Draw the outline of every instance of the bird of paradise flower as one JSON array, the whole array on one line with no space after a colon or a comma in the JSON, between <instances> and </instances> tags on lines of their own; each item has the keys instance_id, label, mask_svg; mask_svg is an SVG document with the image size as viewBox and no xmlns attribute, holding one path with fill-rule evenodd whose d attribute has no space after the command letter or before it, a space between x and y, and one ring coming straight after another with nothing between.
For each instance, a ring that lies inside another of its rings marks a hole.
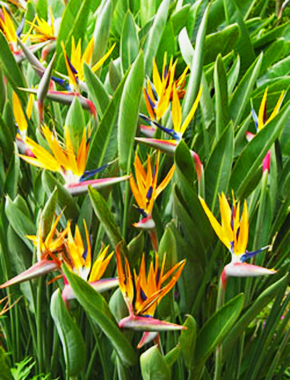
<instances>
[{"instance_id":1,"label":"bird of paradise flower","mask_svg":"<svg viewBox=\"0 0 290 380\"><path fill-rule=\"evenodd\" d=\"M20 24L18 30L15 29L13 21L11 17L7 11L4 6L0 12L0 30L2 30L17 63L19 63L25 59L25 55L22 49L18 49L18 36L20 36L24 25L24 23ZM46 41L40 43L29 46L28 48L31 52L35 52L45 46L47 42ZM25 43L29 37L29 32L24 38L23 36L22 42Z\"/></svg>"},{"instance_id":2,"label":"bird of paradise flower","mask_svg":"<svg viewBox=\"0 0 290 380\"><path fill-rule=\"evenodd\" d=\"M231 208L224 193L219 195L219 199L221 219L221 225L217 220L201 197L199 198L202 206L216 234L221 241L229 250L231 254L231 262L224 267L221 278L223 289L225 289L228 277L249 277L273 274L277 272L275 270L262 267L244 262L269 247L264 247L258 250L251 252L246 250L248 242L249 230L248 214L246 200L244 203L242 215L240 220L240 202L237 203L233 195L233 204Z\"/></svg>"},{"instance_id":3,"label":"bird of paradise flower","mask_svg":"<svg viewBox=\"0 0 290 380\"><path fill-rule=\"evenodd\" d=\"M76 195L86 192L89 185L96 188L102 188L129 179L131 176L125 176L119 177L88 180L91 177L107 166L107 164L97 169L89 171L85 171L87 162L89 148L90 134L90 129L88 129L88 137L87 134L86 128L84 128L81 141L75 154L70 135L69 128L65 128L65 147L62 143L56 133L52 132L47 126L43 126L42 131L45 138L51 151L51 153L28 137L26 139L26 143L35 157L32 157L20 154L20 157L33 166L60 173L63 178L65 183L64 186L71 194Z\"/></svg>"},{"instance_id":4,"label":"bird of paradise flower","mask_svg":"<svg viewBox=\"0 0 290 380\"><path fill-rule=\"evenodd\" d=\"M145 344L149 342L157 336L159 331L182 330L186 327L158 320L153 318L158 304L161 300L174 286L178 280L184 267L186 260L180 261L165 273L165 269L166 255L164 255L160 269L159 264L159 258L156 252L155 257L150 264L148 275L146 277L145 255L142 256L141 264L139 270L139 276L135 270L133 278L128 260L125 256L125 266L123 267L120 250L120 244L116 248L117 267L119 282L119 286L127 306L129 312L129 316L119 321L119 328L127 328L139 331L145 331L137 347L140 348Z\"/></svg>"},{"instance_id":5,"label":"bird of paradise flower","mask_svg":"<svg viewBox=\"0 0 290 380\"><path fill-rule=\"evenodd\" d=\"M142 133L149 137L153 137L156 130L156 126L153 122L161 119L169 107L170 103L172 100L172 89L174 85L176 87L179 98L183 98L185 91L184 89L186 77L189 67L187 66L180 77L175 81L175 74L177 62L176 60L173 64L173 59L170 60L169 68L166 63L167 59L166 53L164 57L162 72L160 76L155 59L153 62L153 82L148 78L145 86L143 90L144 99L149 118L141 113L140 115L145 121L149 123L149 126L143 125L140 128Z\"/></svg>"},{"instance_id":6,"label":"bird of paradise flower","mask_svg":"<svg viewBox=\"0 0 290 380\"><path fill-rule=\"evenodd\" d=\"M97 292L102 292L117 286L118 282L118 278L111 278L101 279L114 253L107 255L109 247L104 247L92 265L91 246L88 230L84 220L84 226L86 237L86 248L78 226L75 227L75 236L73 237L71 229L71 222L68 222L66 227L61 233L56 229L62 216L62 212L55 220L46 236L43 235L43 225L44 221L41 215L37 235L27 236L33 243L37 249L37 262L25 271L2 284L0 288L5 288L23 282L42 276L55 271L61 272L61 265L65 263L69 268L88 282ZM72 289L64 277L65 285L62 292L62 297L68 306L68 301L75 298ZM63 277L62 273L61 275L54 278L54 280Z\"/></svg>"},{"instance_id":7,"label":"bird of paradise flower","mask_svg":"<svg viewBox=\"0 0 290 380\"><path fill-rule=\"evenodd\" d=\"M152 217L152 212L155 200L166 187L170 181L174 173L175 166L173 165L166 176L161 183L157 186L159 167L160 153L158 153L156 163L153 170L150 157L149 155L147 159L147 173L136 151L134 164L136 180L136 182L133 176L130 177L130 184L133 195L138 205L138 210L142 216L142 220L134 224L134 226L140 229L148 230L149 232L154 250L158 252L158 244L154 220Z\"/></svg>"},{"instance_id":8,"label":"bird of paradise flower","mask_svg":"<svg viewBox=\"0 0 290 380\"><path fill-rule=\"evenodd\" d=\"M142 138L136 137L135 140L139 142L143 143L149 146L162 151L169 154L174 154L175 151L185 132L193 118L199 104L202 92L202 88L201 87L196 98L189 113L186 117L182 123L182 109L176 85L173 83L172 90L172 116L173 130L165 127L155 121L152 122L164 132L169 135L171 139L167 140L163 139L149 138ZM197 175L198 180L200 181L203 171L203 167L199 157L197 153L193 151L190 151L193 158Z\"/></svg>"},{"instance_id":9,"label":"bird of paradise flower","mask_svg":"<svg viewBox=\"0 0 290 380\"><path fill-rule=\"evenodd\" d=\"M65 261L67 265L73 272L77 274L90 284L94 289L100 292L110 289L118 285L118 278L109 278L101 279L109 264L115 252L112 252L108 255L109 246L103 248L96 259L92 264L91 244L86 223L84 220L84 226L86 238L86 247L81 235L79 227L76 224L74 238L71 229L71 223L69 222L67 227L68 231L66 242L66 252ZM66 278L64 278L65 286L62 292L62 297L66 303L70 300L75 298L73 291Z\"/></svg>"},{"instance_id":10,"label":"bird of paradise flower","mask_svg":"<svg viewBox=\"0 0 290 380\"><path fill-rule=\"evenodd\" d=\"M252 103L252 116L255 122L256 129L256 133L257 133L261 130L270 122L275 118L279 111L283 101L285 95L285 91L283 91L280 95L278 100L269 118L267 118L267 111L266 107L267 103L268 88L266 88L260 105L258 115L256 113L254 109ZM263 171L269 171L270 165L271 151L268 151L263 161ZM246 135L248 141L251 141L254 137L255 136L252 132L247 132Z\"/></svg>"}]
</instances>

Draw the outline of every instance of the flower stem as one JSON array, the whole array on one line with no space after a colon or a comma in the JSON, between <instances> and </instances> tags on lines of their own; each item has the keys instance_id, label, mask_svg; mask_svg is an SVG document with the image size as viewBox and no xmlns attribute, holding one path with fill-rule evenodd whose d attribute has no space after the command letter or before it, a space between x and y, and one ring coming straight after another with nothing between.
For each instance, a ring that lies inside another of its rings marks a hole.
<instances>
[{"instance_id":1,"label":"flower stem","mask_svg":"<svg viewBox=\"0 0 290 380\"><path fill-rule=\"evenodd\" d=\"M151 240L152 246L155 252L158 252L158 241L156 229L155 227L153 230L149 231L149 235Z\"/></svg>"},{"instance_id":2,"label":"flower stem","mask_svg":"<svg viewBox=\"0 0 290 380\"><path fill-rule=\"evenodd\" d=\"M214 380L219 380L221 376L222 364L222 346L220 346L216 348L215 355L215 367ZM223 285L221 280L221 278L219 282L218 293L216 310L218 310L222 307L224 303L224 299L225 293L223 287Z\"/></svg>"},{"instance_id":3,"label":"flower stem","mask_svg":"<svg viewBox=\"0 0 290 380\"><path fill-rule=\"evenodd\" d=\"M41 313L42 305L42 297L43 279L41 276L38 281L37 295L36 310L36 315L37 335L37 354L38 360L39 372L43 372L44 368L43 367L43 349L42 343L43 345L42 332L43 334L42 321Z\"/></svg>"}]
</instances>

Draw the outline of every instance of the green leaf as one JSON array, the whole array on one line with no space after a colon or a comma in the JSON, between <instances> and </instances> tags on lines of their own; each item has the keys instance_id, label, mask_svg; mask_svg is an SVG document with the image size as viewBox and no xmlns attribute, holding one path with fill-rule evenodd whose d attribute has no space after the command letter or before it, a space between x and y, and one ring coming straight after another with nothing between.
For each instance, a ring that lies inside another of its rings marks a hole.
<instances>
[{"instance_id":1,"label":"green leaf","mask_svg":"<svg viewBox=\"0 0 290 380\"><path fill-rule=\"evenodd\" d=\"M140 0L140 4L138 8L140 8L141 22L142 26L144 26L156 13L156 8L157 2L154 0L149 0L145 2L141 1Z\"/></svg>"},{"instance_id":2,"label":"green leaf","mask_svg":"<svg viewBox=\"0 0 290 380\"><path fill-rule=\"evenodd\" d=\"M91 141L88 156L86 170L92 170L99 167L113 159L116 153L115 149L111 152L110 148L112 145L114 149L116 145L116 138L114 133L121 97L126 79L126 76L125 76L117 89L106 110L96 132L94 134Z\"/></svg>"},{"instance_id":3,"label":"green leaf","mask_svg":"<svg viewBox=\"0 0 290 380\"><path fill-rule=\"evenodd\" d=\"M174 33L173 25L171 21L169 21L164 29L157 53L156 60L158 67L163 67L163 63L165 54L167 53L167 57L172 57L176 55L176 39Z\"/></svg>"},{"instance_id":4,"label":"green leaf","mask_svg":"<svg viewBox=\"0 0 290 380\"><path fill-rule=\"evenodd\" d=\"M185 5L171 16L170 19L172 23L175 35L179 34L182 29L186 26L188 17L192 13L191 9L190 4L187 4Z\"/></svg>"},{"instance_id":5,"label":"green leaf","mask_svg":"<svg viewBox=\"0 0 290 380\"><path fill-rule=\"evenodd\" d=\"M98 77L94 74L89 66L85 63L84 64L84 68L83 66L85 81L89 91L89 95L90 95L96 107L97 111L98 114L100 118L104 115L105 111L107 108L110 101L109 95L108 94L103 84Z\"/></svg>"},{"instance_id":6,"label":"green leaf","mask_svg":"<svg viewBox=\"0 0 290 380\"><path fill-rule=\"evenodd\" d=\"M69 109L65 122L65 128L68 128L75 154L77 154L80 145L82 140L83 134L84 129L86 125L85 121L84 114L82 107L79 101L78 97L74 97L73 101Z\"/></svg>"},{"instance_id":7,"label":"green leaf","mask_svg":"<svg viewBox=\"0 0 290 380\"><path fill-rule=\"evenodd\" d=\"M244 197L243 196L251 177L261 164L267 152L271 147L274 142L279 136L284 127L287 120L290 114L290 106L288 102L275 118L260 131L259 132L246 147L242 152L237 161L232 172L230 183L230 187L236 190L238 198Z\"/></svg>"},{"instance_id":8,"label":"green leaf","mask_svg":"<svg viewBox=\"0 0 290 380\"><path fill-rule=\"evenodd\" d=\"M64 214L67 220L71 219L76 220L79 214L79 208L76 202L69 192L64 188L61 184L52 174L47 171L43 171L42 176L43 185L44 189L49 197L54 191L57 186L58 194L58 205L59 207L58 212L64 210Z\"/></svg>"},{"instance_id":9,"label":"green leaf","mask_svg":"<svg viewBox=\"0 0 290 380\"><path fill-rule=\"evenodd\" d=\"M132 14L129 9L125 17L123 27L121 39L121 65L123 73L124 73L128 70L130 66L135 60L138 55L139 49L139 40L137 31L137 27Z\"/></svg>"},{"instance_id":10,"label":"green leaf","mask_svg":"<svg viewBox=\"0 0 290 380\"><path fill-rule=\"evenodd\" d=\"M254 47L255 49L260 48L266 45L280 37L283 37L284 33L284 32L288 32L285 36L286 37L289 32L290 20L289 22L289 20L283 24L278 26L275 28L270 28L270 29L267 33L261 34L263 35L254 42Z\"/></svg>"},{"instance_id":11,"label":"green leaf","mask_svg":"<svg viewBox=\"0 0 290 380\"><path fill-rule=\"evenodd\" d=\"M115 8L113 13L111 31L112 34L117 37L120 37L122 33L123 23L124 20L129 7L129 3L125 0L113 0L113 4L115 5ZM130 7L131 11L132 11L131 5Z\"/></svg>"},{"instance_id":12,"label":"green leaf","mask_svg":"<svg viewBox=\"0 0 290 380\"><path fill-rule=\"evenodd\" d=\"M112 89L114 93L121 81L122 77L120 70L120 61L119 59L115 61L111 61L109 65L109 81L111 89Z\"/></svg>"},{"instance_id":13,"label":"green leaf","mask_svg":"<svg viewBox=\"0 0 290 380\"><path fill-rule=\"evenodd\" d=\"M101 7L98 10L98 15L93 36L94 38L94 46L92 60L92 64L95 64L104 56L108 41L109 37L111 23L112 15L112 4L111 0L106 1L102 3Z\"/></svg>"},{"instance_id":14,"label":"green leaf","mask_svg":"<svg viewBox=\"0 0 290 380\"><path fill-rule=\"evenodd\" d=\"M41 20L41 18L42 18L47 21L48 17L48 7L47 0L38 0L36 4L36 10L37 14Z\"/></svg>"},{"instance_id":15,"label":"green leaf","mask_svg":"<svg viewBox=\"0 0 290 380\"><path fill-rule=\"evenodd\" d=\"M6 102L7 97L6 93L6 89L4 75L3 70L1 65L0 68L0 111L2 114L4 106Z\"/></svg>"},{"instance_id":16,"label":"green leaf","mask_svg":"<svg viewBox=\"0 0 290 380\"><path fill-rule=\"evenodd\" d=\"M244 296L243 294L239 294L228 302L225 305L215 312L205 324L199 332L197 336L196 347L199 347L195 352L195 366L199 365L205 362L206 360L217 346L220 345L233 327L241 311L243 306Z\"/></svg>"},{"instance_id":17,"label":"green leaf","mask_svg":"<svg viewBox=\"0 0 290 380\"><path fill-rule=\"evenodd\" d=\"M248 30L244 22L243 17L241 13L239 8L238 8L236 0L224 0L225 17L228 24L238 23L241 34L237 44L237 51L241 58L241 73L245 73L252 64L255 59L255 56L252 44Z\"/></svg>"},{"instance_id":18,"label":"green leaf","mask_svg":"<svg viewBox=\"0 0 290 380\"><path fill-rule=\"evenodd\" d=\"M171 379L171 372L169 367L167 364L165 359L160 352L157 346L153 346L142 354L140 358L140 363L142 376L143 380L167 380Z\"/></svg>"},{"instance_id":19,"label":"green leaf","mask_svg":"<svg viewBox=\"0 0 290 380\"><path fill-rule=\"evenodd\" d=\"M81 372L85 365L85 345L80 331L78 327L70 315L66 307L61 295L60 289L57 289L52 295L50 308L52 317L58 331L63 348L64 355L66 364L66 370L67 376L77 376Z\"/></svg>"},{"instance_id":20,"label":"green leaf","mask_svg":"<svg viewBox=\"0 0 290 380\"><path fill-rule=\"evenodd\" d=\"M22 240L17 234L9 224L7 231L7 240L9 252L14 253L9 257L10 265L12 270L11 272L16 274L20 274L26 270L31 266L32 262L32 247L29 249ZM20 289L23 295L25 296L29 303L29 308L34 314L35 310L35 305L33 297L32 287L31 287L29 282L24 282L19 285Z\"/></svg>"},{"instance_id":21,"label":"green leaf","mask_svg":"<svg viewBox=\"0 0 290 380\"><path fill-rule=\"evenodd\" d=\"M20 160L16 143L14 143L14 152L15 152L9 164L8 170L6 176L4 187L4 191L13 199L17 196L17 193L20 175Z\"/></svg>"},{"instance_id":22,"label":"green leaf","mask_svg":"<svg viewBox=\"0 0 290 380\"><path fill-rule=\"evenodd\" d=\"M134 139L136 133L139 110L139 106L144 78L144 71L143 54L141 51L130 71L126 81L122 95L120 106L120 110L118 122L118 146L120 162L120 166L123 171L129 173L131 169L131 164L133 151Z\"/></svg>"},{"instance_id":23,"label":"green leaf","mask_svg":"<svg viewBox=\"0 0 290 380\"><path fill-rule=\"evenodd\" d=\"M285 39L281 38L273 42L265 52L262 65L260 72L260 76L261 75L271 66L276 62L278 62L280 57L284 55L286 44Z\"/></svg>"},{"instance_id":24,"label":"green leaf","mask_svg":"<svg viewBox=\"0 0 290 380\"><path fill-rule=\"evenodd\" d=\"M182 313L186 313L190 310L192 310L193 305L199 303L200 296L198 299L197 295L201 290L201 284L206 281L205 274L205 268L208 272L210 271L207 266L204 268L203 263L198 254L194 255L193 252L193 246L188 243L185 238L180 227L178 230L174 222L170 223L170 227L175 237L177 249L179 260L186 259L186 264L183 270L180 278L178 282L178 287L180 294L180 298L179 307Z\"/></svg>"},{"instance_id":25,"label":"green leaf","mask_svg":"<svg viewBox=\"0 0 290 380\"><path fill-rule=\"evenodd\" d=\"M240 58L238 55L230 70L228 73L227 77L228 89L228 94L231 95L237 83L239 77L240 69Z\"/></svg>"},{"instance_id":26,"label":"green leaf","mask_svg":"<svg viewBox=\"0 0 290 380\"><path fill-rule=\"evenodd\" d=\"M118 227L115 222L111 213L105 200L99 192L89 186L88 191L96 215L102 224L109 238L112 245L115 250L118 243L123 241Z\"/></svg>"},{"instance_id":27,"label":"green leaf","mask_svg":"<svg viewBox=\"0 0 290 380\"><path fill-rule=\"evenodd\" d=\"M46 237L50 231L51 229L52 224L54 220L56 209L58 197L58 192L56 187L55 189L51 194L46 203L42 213L42 231L44 237Z\"/></svg>"},{"instance_id":28,"label":"green leaf","mask_svg":"<svg viewBox=\"0 0 290 380\"><path fill-rule=\"evenodd\" d=\"M234 133L232 123L230 123L217 143L210 157L207 165L205 171L205 178L206 200L207 203L212 210L214 210L218 196L218 194L222 192L227 193L228 185L230 177L232 164L233 160L234 146Z\"/></svg>"},{"instance_id":29,"label":"green leaf","mask_svg":"<svg viewBox=\"0 0 290 380\"><path fill-rule=\"evenodd\" d=\"M189 370L193 368L194 362L195 351L196 343L197 328L195 319L190 315L188 315L186 320L184 324L187 328L186 330L182 330L179 339L179 341L181 349L181 353L187 369Z\"/></svg>"},{"instance_id":30,"label":"green leaf","mask_svg":"<svg viewBox=\"0 0 290 380\"><path fill-rule=\"evenodd\" d=\"M13 202L7 195L5 205L5 212L10 224L18 235L25 243L29 248L33 247L26 237L26 235L34 235L36 231L35 225L34 224L26 213L23 212L17 205L17 197Z\"/></svg>"},{"instance_id":31,"label":"green leaf","mask_svg":"<svg viewBox=\"0 0 290 380\"><path fill-rule=\"evenodd\" d=\"M205 122L207 128L212 122L214 118L213 102L211 97L209 87L206 79L204 73L202 73L201 81L201 85L203 89L201 100L200 102L201 106L201 109ZM190 65L193 59L194 54L194 50L188 36L186 28L184 28L179 35L179 42L181 53L187 65Z\"/></svg>"},{"instance_id":32,"label":"green leaf","mask_svg":"<svg viewBox=\"0 0 290 380\"><path fill-rule=\"evenodd\" d=\"M64 266L62 268L66 277L70 284L77 299L86 312L99 326L108 338L115 349L117 354L125 365L134 365L136 362L136 354L129 342L120 330L113 315L112 314L104 298L98 293L88 284L85 281L75 274L71 272Z\"/></svg>"},{"instance_id":33,"label":"green leaf","mask_svg":"<svg viewBox=\"0 0 290 380\"><path fill-rule=\"evenodd\" d=\"M128 244L129 255L130 259L129 260L132 267L135 267L139 261L144 251L144 244L145 242L144 233L142 230L138 235L133 238Z\"/></svg>"},{"instance_id":34,"label":"green leaf","mask_svg":"<svg viewBox=\"0 0 290 380\"><path fill-rule=\"evenodd\" d=\"M174 34L176 35L180 33L181 29L182 29L185 27L186 27L188 16L192 13L190 7L191 9L190 4L185 4L184 6L180 8L177 12L174 12L170 18L174 30Z\"/></svg>"},{"instance_id":35,"label":"green leaf","mask_svg":"<svg viewBox=\"0 0 290 380\"><path fill-rule=\"evenodd\" d=\"M180 355L181 350L180 347L181 346L176 346L170 351L166 354L164 358L166 362L169 367L172 367L175 362L176 362Z\"/></svg>"},{"instance_id":36,"label":"green leaf","mask_svg":"<svg viewBox=\"0 0 290 380\"><path fill-rule=\"evenodd\" d=\"M184 119L188 114L197 96L200 87L200 83L202 74L203 63L204 47L207 25L209 11L209 7L208 5L205 11L200 25L198 31L196 40L195 51L192 62L190 67L191 73L189 79L186 93L185 97L183 101L183 110L182 114Z\"/></svg>"},{"instance_id":37,"label":"green leaf","mask_svg":"<svg viewBox=\"0 0 290 380\"><path fill-rule=\"evenodd\" d=\"M154 19L153 25L150 29L145 45L144 50L145 74L150 77L152 69L152 64L153 60L157 53L158 47L166 24L170 0L163 0L160 6Z\"/></svg>"},{"instance_id":38,"label":"green leaf","mask_svg":"<svg viewBox=\"0 0 290 380\"><path fill-rule=\"evenodd\" d=\"M1 380L13 380L13 378L10 371L5 359L5 353L2 347L0 347L0 360L1 376Z\"/></svg>"},{"instance_id":39,"label":"green leaf","mask_svg":"<svg viewBox=\"0 0 290 380\"><path fill-rule=\"evenodd\" d=\"M160 241L158 251L160 263L166 254L165 268L164 266L164 273L168 272L178 261L177 254L177 249L176 244L175 237L169 225L167 225L165 229L164 233ZM173 308L173 297L166 296L168 297L163 298L160 303L158 309L158 315L159 319L164 319L168 317L170 313Z\"/></svg>"},{"instance_id":40,"label":"green leaf","mask_svg":"<svg viewBox=\"0 0 290 380\"><path fill-rule=\"evenodd\" d=\"M234 126L235 127L240 123L246 107L249 103L250 98L252 89L256 83L262 64L263 55L262 52L258 58L255 61L243 77L235 91L230 102L230 117L232 118Z\"/></svg>"},{"instance_id":41,"label":"green leaf","mask_svg":"<svg viewBox=\"0 0 290 380\"><path fill-rule=\"evenodd\" d=\"M20 70L11 51L8 43L5 37L0 30L0 44L1 48L0 51L0 60L3 65L2 65L5 76L11 85L14 90L22 101L25 101L26 95L22 91L18 90L18 87L26 87L24 79Z\"/></svg>"},{"instance_id":42,"label":"green leaf","mask_svg":"<svg viewBox=\"0 0 290 380\"><path fill-rule=\"evenodd\" d=\"M77 43L79 39L84 40L84 36L86 32L86 27L89 14L90 0L71 0L66 6L62 17L57 39L56 52L58 59L56 65L56 69L62 71L62 67L65 71L65 62L64 57L62 51L61 43L63 40L67 53L70 57L71 47L71 39L73 35L76 43Z\"/></svg>"},{"instance_id":43,"label":"green leaf","mask_svg":"<svg viewBox=\"0 0 290 380\"><path fill-rule=\"evenodd\" d=\"M237 339L239 338L251 321L253 321L260 312L264 309L266 305L270 303L273 298L275 298L280 288L283 288L288 281L288 274L271 285L258 296L258 297L252 304L245 313L244 313L233 327L226 338L223 343L223 347L225 354L230 350Z\"/></svg>"},{"instance_id":44,"label":"green leaf","mask_svg":"<svg viewBox=\"0 0 290 380\"><path fill-rule=\"evenodd\" d=\"M217 58L215 65L214 80L215 93L216 109L216 136L217 140L220 138L228 122L229 113L228 110L228 100L227 85L227 81L226 74L221 55L220 54Z\"/></svg>"},{"instance_id":45,"label":"green leaf","mask_svg":"<svg viewBox=\"0 0 290 380\"><path fill-rule=\"evenodd\" d=\"M174 191L176 195L175 202L176 209L179 214L181 223L187 232L186 234L194 249L192 254L196 257L197 261L205 265L205 253L213 238L212 229L199 201L197 192L194 187L195 170L194 169L193 159L184 141L181 141L175 151L175 162L176 184L178 188L175 187ZM184 214L183 208L186 212Z\"/></svg>"},{"instance_id":46,"label":"green leaf","mask_svg":"<svg viewBox=\"0 0 290 380\"><path fill-rule=\"evenodd\" d=\"M270 68L267 71L264 75L263 78L268 79L274 78L275 79L284 76L288 75L290 72L290 57L286 57L278 62Z\"/></svg>"},{"instance_id":47,"label":"green leaf","mask_svg":"<svg viewBox=\"0 0 290 380\"><path fill-rule=\"evenodd\" d=\"M224 6L223 0L217 0L213 2L210 10L209 19L209 32L211 33L217 30L219 25L223 23L225 21L225 17Z\"/></svg>"},{"instance_id":48,"label":"green leaf","mask_svg":"<svg viewBox=\"0 0 290 380\"><path fill-rule=\"evenodd\" d=\"M224 56L231 52L235 46L240 36L240 26L236 23L226 27L220 31L216 33L206 36L204 47L205 52L204 57L204 64L206 65L214 61L219 53L222 56Z\"/></svg>"},{"instance_id":49,"label":"green leaf","mask_svg":"<svg viewBox=\"0 0 290 380\"><path fill-rule=\"evenodd\" d=\"M117 321L119 321L123 318L127 317L128 313L128 309L123 297L121 290L119 288L115 290L115 291L110 298L109 305L110 309L115 317Z\"/></svg>"}]
</instances>

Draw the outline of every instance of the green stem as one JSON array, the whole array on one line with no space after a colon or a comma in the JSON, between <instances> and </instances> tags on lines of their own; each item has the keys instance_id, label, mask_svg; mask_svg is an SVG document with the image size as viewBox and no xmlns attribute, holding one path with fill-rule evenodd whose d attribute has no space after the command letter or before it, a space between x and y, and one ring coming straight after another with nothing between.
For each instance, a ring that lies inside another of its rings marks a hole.
<instances>
[{"instance_id":1,"label":"green stem","mask_svg":"<svg viewBox=\"0 0 290 380\"><path fill-rule=\"evenodd\" d=\"M33 323L31 317L30 312L28 308L29 307L25 308L27 316L30 331L31 337L32 335L33 348L36 353L37 347L37 343L35 331L35 326L33 326Z\"/></svg>"},{"instance_id":2,"label":"green stem","mask_svg":"<svg viewBox=\"0 0 290 380\"><path fill-rule=\"evenodd\" d=\"M152 246L155 252L158 252L158 241L156 228L152 229L154 230L149 231L149 234L151 241Z\"/></svg>"},{"instance_id":3,"label":"green stem","mask_svg":"<svg viewBox=\"0 0 290 380\"><path fill-rule=\"evenodd\" d=\"M127 181L125 182L124 203L124 208L123 221L122 232L122 236L125 240L126 239L127 221L128 217L129 201L129 194L130 188L129 181Z\"/></svg>"},{"instance_id":4,"label":"green stem","mask_svg":"<svg viewBox=\"0 0 290 380\"><path fill-rule=\"evenodd\" d=\"M285 335L283 340L279 346L279 347L272 363L268 372L265 380L271 380L275 372L275 371L278 367L278 365L282 355L285 348L288 343L290 336L290 330L289 328Z\"/></svg>"},{"instance_id":5,"label":"green stem","mask_svg":"<svg viewBox=\"0 0 290 380\"><path fill-rule=\"evenodd\" d=\"M263 228L264 219L266 203L267 188L268 180L268 170L264 171L262 178L261 189L261 190L258 215L256 226L254 240L253 245L253 249L256 250L261 246L261 235ZM259 262L256 264L260 265L262 264L262 260L256 260Z\"/></svg>"},{"instance_id":6,"label":"green stem","mask_svg":"<svg viewBox=\"0 0 290 380\"><path fill-rule=\"evenodd\" d=\"M99 355L103 371L104 376L104 380L109 380L109 376L107 367L105 359L103 353L100 343L99 336L98 338L98 333L94 324L90 317L88 316L89 321L95 338L97 347L98 347Z\"/></svg>"},{"instance_id":7,"label":"green stem","mask_svg":"<svg viewBox=\"0 0 290 380\"><path fill-rule=\"evenodd\" d=\"M263 226L265 212L266 202L267 189L268 179L268 172L267 170L263 172L261 187L261 191L259 205L259 209L257 219L253 244L253 250L259 249L261 242L261 234ZM253 283L253 277L249 277L247 280L245 290L245 304L251 301L251 296L254 292ZM256 261L254 257L251 261L252 265L254 262L258 265L263 265L263 256L259 256Z\"/></svg>"},{"instance_id":8,"label":"green stem","mask_svg":"<svg viewBox=\"0 0 290 380\"><path fill-rule=\"evenodd\" d=\"M54 378L55 374L56 376L57 366L59 362L59 346L60 348L59 340L59 336L56 327L54 327L54 333L53 346L51 360L51 374Z\"/></svg>"},{"instance_id":9,"label":"green stem","mask_svg":"<svg viewBox=\"0 0 290 380\"><path fill-rule=\"evenodd\" d=\"M204 170L202 167L201 177L199 182L198 180L198 195L202 197L203 198L205 198L205 187L204 174Z\"/></svg>"},{"instance_id":10,"label":"green stem","mask_svg":"<svg viewBox=\"0 0 290 380\"><path fill-rule=\"evenodd\" d=\"M94 362L95 359L99 349L99 346L97 342L94 348L89 362L85 376L85 378L86 380L90 380Z\"/></svg>"},{"instance_id":11,"label":"green stem","mask_svg":"<svg viewBox=\"0 0 290 380\"><path fill-rule=\"evenodd\" d=\"M220 346L216 348L215 357L215 367L214 380L218 380L221 378L222 362L222 346ZM225 294L222 283L221 278L219 282L218 293L216 310L219 310L224 304L224 298Z\"/></svg>"},{"instance_id":12,"label":"green stem","mask_svg":"<svg viewBox=\"0 0 290 380\"><path fill-rule=\"evenodd\" d=\"M41 276L38 281L37 293L36 310L36 315L37 335L37 354L38 360L39 372L41 372L44 370L43 365L43 337L42 318L41 314L42 306L42 297L43 279Z\"/></svg>"}]
</instances>

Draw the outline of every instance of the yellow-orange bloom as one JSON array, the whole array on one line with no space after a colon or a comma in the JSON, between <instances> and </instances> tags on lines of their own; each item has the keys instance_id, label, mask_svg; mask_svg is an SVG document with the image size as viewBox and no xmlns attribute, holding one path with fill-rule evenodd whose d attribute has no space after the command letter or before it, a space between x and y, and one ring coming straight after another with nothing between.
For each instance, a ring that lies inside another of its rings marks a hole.
<instances>
[{"instance_id":1,"label":"yellow-orange bloom","mask_svg":"<svg viewBox=\"0 0 290 380\"><path fill-rule=\"evenodd\" d=\"M130 315L150 316L153 317L158 304L165 295L172 289L179 278L186 262L186 260L181 261L175 265L166 273L164 273L166 255L164 255L160 269L159 265L159 258L157 253L155 253L155 260L150 263L148 275L146 277L145 258L144 254L143 254L139 271L139 276L134 270L134 280L133 280L128 260L125 256L125 271L123 268L120 251L120 247L118 244L116 251L118 276L120 289L129 310ZM165 286L164 284L171 276L171 278Z\"/></svg>"},{"instance_id":2,"label":"yellow-orange bloom","mask_svg":"<svg viewBox=\"0 0 290 380\"><path fill-rule=\"evenodd\" d=\"M173 165L166 176L161 183L157 185L159 166L160 155L158 152L156 164L154 169L152 169L151 160L148 155L147 162L147 173L139 158L137 152L135 155L134 167L135 169L136 183L133 175L130 179L130 184L132 192L137 203L141 214L145 217L151 216L154 202L162 191L164 190L170 181L174 173L175 166Z\"/></svg>"},{"instance_id":3,"label":"yellow-orange bloom","mask_svg":"<svg viewBox=\"0 0 290 380\"><path fill-rule=\"evenodd\" d=\"M86 134L86 130L84 127L82 138L76 155L75 155L70 135L69 129L65 127L65 146L60 142L56 134L51 131L47 126L43 126L42 130L51 151L51 153L28 137L26 139L27 146L30 148L35 157L31 157L23 155L19 156L32 165L42 168L60 173L64 178L66 185L78 182L84 173L86 166L88 150L88 140Z\"/></svg>"}]
</instances>

